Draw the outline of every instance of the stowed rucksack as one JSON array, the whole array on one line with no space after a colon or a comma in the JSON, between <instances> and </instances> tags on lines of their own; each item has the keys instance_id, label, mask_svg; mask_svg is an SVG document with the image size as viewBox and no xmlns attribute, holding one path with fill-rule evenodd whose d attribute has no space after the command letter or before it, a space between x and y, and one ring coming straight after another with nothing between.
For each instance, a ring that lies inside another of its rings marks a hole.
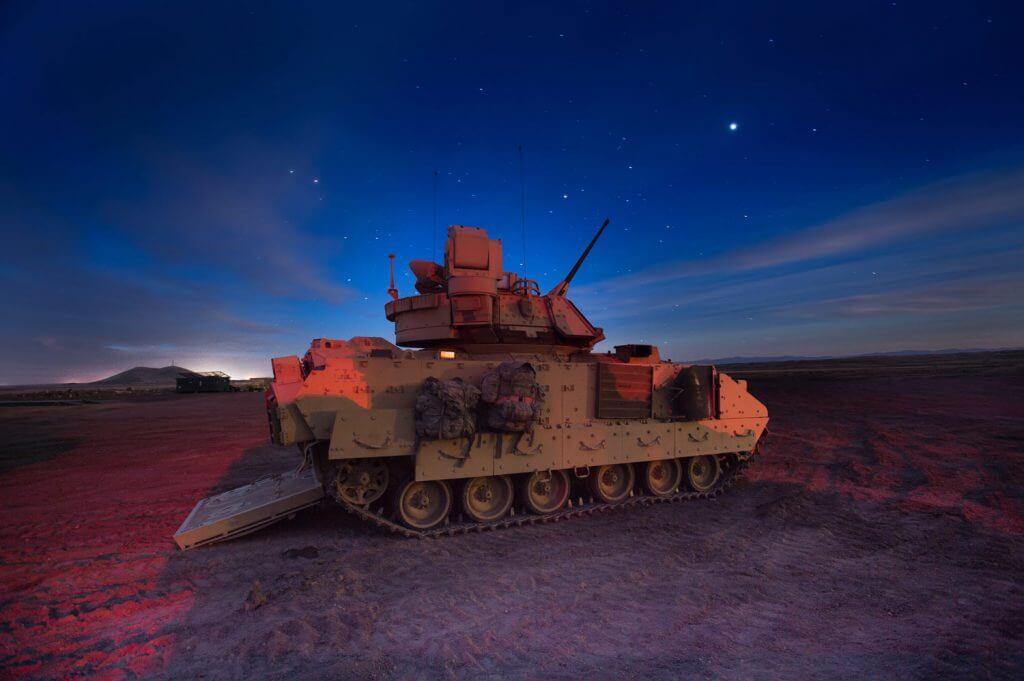
<instances>
[{"instance_id":1,"label":"stowed rucksack","mask_svg":"<svg viewBox=\"0 0 1024 681\"><path fill-rule=\"evenodd\" d=\"M415 424L417 436L426 439L449 439L473 436L476 432L476 410L481 391L474 386L466 383L459 379L445 380L429 377L424 381L415 404Z\"/></svg>"},{"instance_id":2,"label":"stowed rucksack","mask_svg":"<svg viewBox=\"0 0 1024 681\"><path fill-rule=\"evenodd\" d=\"M494 430L510 432L521 432L530 430L541 413L541 404L542 392L536 380L536 373L532 365L526 362L508 361L501 364L484 375L481 385L481 398L485 405L487 426Z\"/></svg>"}]
</instances>

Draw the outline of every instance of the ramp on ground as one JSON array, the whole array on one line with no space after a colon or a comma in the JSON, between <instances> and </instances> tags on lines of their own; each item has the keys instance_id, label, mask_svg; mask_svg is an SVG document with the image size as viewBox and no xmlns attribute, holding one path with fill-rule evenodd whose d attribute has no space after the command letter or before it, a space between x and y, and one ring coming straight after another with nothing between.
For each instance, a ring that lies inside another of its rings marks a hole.
<instances>
[{"instance_id":1,"label":"ramp on ground","mask_svg":"<svg viewBox=\"0 0 1024 681\"><path fill-rule=\"evenodd\" d=\"M200 500L174 535L175 542L183 550L248 534L290 516L300 510L317 504L323 498L323 489L312 467L301 470L275 475L235 489Z\"/></svg>"}]
</instances>

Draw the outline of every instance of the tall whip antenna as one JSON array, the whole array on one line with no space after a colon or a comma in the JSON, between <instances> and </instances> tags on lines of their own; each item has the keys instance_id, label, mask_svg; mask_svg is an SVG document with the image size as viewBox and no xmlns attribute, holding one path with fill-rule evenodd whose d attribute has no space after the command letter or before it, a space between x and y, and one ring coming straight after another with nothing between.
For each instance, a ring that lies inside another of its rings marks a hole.
<instances>
[{"instance_id":1,"label":"tall whip antenna","mask_svg":"<svg viewBox=\"0 0 1024 681\"><path fill-rule=\"evenodd\" d=\"M525 181L523 151L523 145L517 145L519 161L519 165L521 189L521 218L522 240L522 257L520 265L522 268L523 275L525 275L526 263L526 226L525 203Z\"/></svg>"},{"instance_id":2,"label":"tall whip antenna","mask_svg":"<svg viewBox=\"0 0 1024 681\"><path fill-rule=\"evenodd\" d=\"M432 260L436 262L437 221L438 191L438 177L439 173L436 169L433 173L433 237L431 254L432 252Z\"/></svg>"}]
</instances>

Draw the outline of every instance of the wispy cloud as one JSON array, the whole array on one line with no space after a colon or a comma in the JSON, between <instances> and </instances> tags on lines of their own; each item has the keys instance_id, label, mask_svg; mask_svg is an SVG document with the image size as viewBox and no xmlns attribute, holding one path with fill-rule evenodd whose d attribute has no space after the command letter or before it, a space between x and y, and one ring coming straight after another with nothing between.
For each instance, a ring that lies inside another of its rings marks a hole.
<instances>
[{"instance_id":1,"label":"wispy cloud","mask_svg":"<svg viewBox=\"0 0 1024 681\"><path fill-rule=\"evenodd\" d=\"M935 284L881 292L851 295L825 299L787 306L774 310L778 315L799 318L859 318L907 315L949 314L998 308L1019 303L1024 277L1000 275L984 275L944 284Z\"/></svg>"},{"instance_id":2,"label":"wispy cloud","mask_svg":"<svg viewBox=\"0 0 1024 681\"><path fill-rule=\"evenodd\" d=\"M1010 173L975 175L947 180L900 197L874 204L820 225L779 238L745 252L735 252L724 258L733 270L742 271L809 261L865 251L872 248L909 239L930 236L938 237L944 233L1005 225L1015 220L1024 220L1024 170L1015 170Z\"/></svg>"},{"instance_id":3,"label":"wispy cloud","mask_svg":"<svg viewBox=\"0 0 1024 681\"><path fill-rule=\"evenodd\" d=\"M1017 346L1024 331L1024 267L1024 173L1020 170L953 179L868 206L813 226L701 260L688 259L575 289L574 295L583 310L617 343L643 338L661 344L666 355L683 357L773 354L817 354L953 346Z\"/></svg>"},{"instance_id":4,"label":"wispy cloud","mask_svg":"<svg viewBox=\"0 0 1024 681\"><path fill-rule=\"evenodd\" d=\"M157 179L137 200L124 199L110 204L111 221L121 228L118 235L148 251L178 263L197 264L223 272L228 272L274 296L342 304L353 298L353 290L338 283L325 262L338 243L323 239L302 225L314 212L318 198L310 186L301 186L298 180L288 174L280 152L247 146L232 154L231 162L220 161L220 167L233 167L235 175L216 171L199 159L164 150L151 150L146 154L147 176Z\"/></svg>"},{"instance_id":5,"label":"wispy cloud","mask_svg":"<svg viewBox=\"0 0 1024 681\"><path fill-rule=\"evenodd\" d=\"M0 344L5 359L0 365L0 385L44 381L93 380L138 364L163 366L175 360L193 369L216 369L238 370L241 375L266 372L266 347L280 339L283 329L237 316L208 292L158 277L126 279L97 272L61 261L63 279L36 277L30 287L22 287L14 304L9 300L0 305L0 310L9 324L27 336L9 334ZM23 275L12 277L0 271L0 285L9 291L18 287ZM203 364L211 355L222 358L214 365ZM248 357L255 349L258 357Z\"/></svg>"},{"instance_id":6,"label":"wispy cloud","mask_svg":"<svg viewBox=\"0 0 1024 681\"><path fill-rule=\"evenodd\" d=\"M835 257L855 256L877 248L922 238L943 238L953 233L1019 224L1024 228L1024 169L1016 168L1008 171L970 175L947 179L901 196L863 207L820 224L783 234L760 243L749 243L711 258L689 259L655 267L581 288L581 292L620 291L714 273L718 275L738 274L788 265L811 264Z\"/></svg>"},{"instance_id":7,"label":"wispy cloud","mask_svg":"<svg viewBox=\"0 0 1024 681\"><path fill-rule=\"evenodd\" d=\"M1007 229L971 238L969 243L935 240L915 244L910 248L829 264L815 262L794 270L750 272L716 272L713 277L672 280L618 290L611 294L596 292L591 287L577 292L576 299L597 321L608 322L631 317L644 318L664 313L699 314L704 318L755 313L762 316L770 311L784 312L810 300L840 299L846 296L898 290L910 290L936 283L949 284L985 275L998 282L1010 282L1024 278L1024 269L1018 264L1024 260L1024 232L1024 228L1015 237Z\"/></svg>"},{"instance_id":8,"label":"wispy cloud","mask_svg":"<svg viewBox=\"0 0 1024 681\"><path fill-rule=\"evenodd\" d=\"M140 182L119 187L106 195L65 197L60 204L0 180L0 224L13 227L0 254L0 286L14 293L0 302L0 315L15 332L0 340L0 384L72 379L92 380L136 364L163 365L173 360L195 369L221 369L244 376L267 373L269 356L300 348L306 334L303 313L306 307L347 304L354 296L330 265L338 253L338 243L309 228L319 213L316 189L291 178L282 153L244 146L220 174L203 159L149 150L139 164ZM79 224L79 214L90 214L89 223ZM97 201L98 207L82 207L88 201Z\"/></svg>"}]
</instances>

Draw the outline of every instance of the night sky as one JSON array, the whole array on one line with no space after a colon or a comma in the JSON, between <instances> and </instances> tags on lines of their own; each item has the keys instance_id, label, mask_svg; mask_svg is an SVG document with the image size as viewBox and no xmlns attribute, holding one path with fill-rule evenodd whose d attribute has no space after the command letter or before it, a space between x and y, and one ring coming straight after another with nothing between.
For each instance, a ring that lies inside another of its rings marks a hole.
<instances>
[{"instance_id":1,"label":"night sky","mask_svg":"<svg viewBox=\"0 0 1024 681\"><path fill-rule=\"evenodd\" d=\"M397 253L400 293L414 293L404 262L432 256L434 170L439 171L438 249L448 223L482 226L504 241L509 270L525 260L525 273L547 290L563 276L605 216L613 221L574 283L570 296L608 337L599 350L623 342L651 342L676 361L734 356L833 355L916 349L1024 346L1024 11L1014 2L694 3L329 3L7 3L0 5L0 278L3 288L0 384L91 380L137 365L222 369L237 377L270 374L269 357L303 353L312 337L394 336L385 316L388 252ZM518 143L524 146L527 244L521 236Z\"/></svg>"}]
</instances>

